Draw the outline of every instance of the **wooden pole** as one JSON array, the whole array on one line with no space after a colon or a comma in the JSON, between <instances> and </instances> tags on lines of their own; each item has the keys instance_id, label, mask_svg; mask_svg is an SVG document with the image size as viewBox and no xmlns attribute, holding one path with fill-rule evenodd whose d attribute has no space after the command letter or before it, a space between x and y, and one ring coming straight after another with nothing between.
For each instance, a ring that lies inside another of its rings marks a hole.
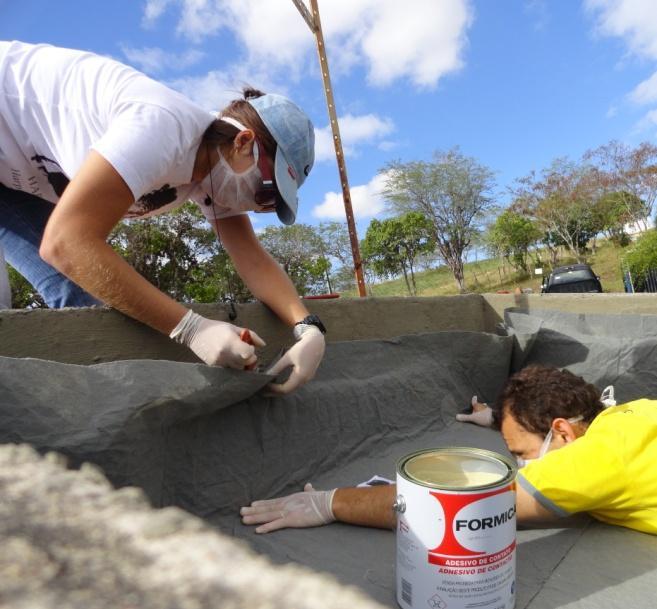
<instances>
[{"instance_id":1,"label":"wooden pole","mask_svg":"<svg viewBox=\"0 0 657 609\"><path fill-rule=\"evenodd\" d=\"M302 0L292 0L302 16L315 36L331 127L341 185L350 241L359 296L363 297L367 296L353 210L346 168L336 112L326 53L317 0L310 0L312 13L307 8Z\"/></svg>"}]
</instances>

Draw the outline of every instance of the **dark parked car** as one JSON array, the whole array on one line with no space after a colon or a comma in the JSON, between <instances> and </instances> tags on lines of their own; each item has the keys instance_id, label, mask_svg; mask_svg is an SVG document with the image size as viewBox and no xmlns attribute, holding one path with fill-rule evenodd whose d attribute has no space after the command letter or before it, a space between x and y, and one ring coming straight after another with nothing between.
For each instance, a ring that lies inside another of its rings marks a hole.
<instances>
[{"instance_id":1,"label":"dark parked car","mask_svg":"<svg viewBox=\"0 0 657 609\"><path fill-rule=\"evenodd\" d=\"M548 277L544 277L541 293L599 293L603 291L599 278L588 264L574 264L555 268Z\"/></svg>"}]
</instances>

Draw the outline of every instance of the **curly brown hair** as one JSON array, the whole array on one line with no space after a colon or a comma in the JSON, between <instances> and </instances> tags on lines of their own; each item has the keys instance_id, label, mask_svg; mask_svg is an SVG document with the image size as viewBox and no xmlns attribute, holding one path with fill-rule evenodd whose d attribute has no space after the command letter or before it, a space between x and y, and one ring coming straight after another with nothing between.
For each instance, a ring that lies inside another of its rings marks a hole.
<instances>
[{"instance_id":1,"label":"curly brown hair","mask_svg":"<svg viewBox=\"0 0 657 609\"><path fill-rule=\"evenodd\" d=\"M506 382L493 408L493 426L499 430L503 416L510 413L518 423L530 432L545 435L549 432L553 420L560 417L567 418L582 416L584 423L589 424L604 408L600 400L600 394L597 388L580 377L566 370L539 365L531 365L511 376Z\"/></svg>"}]
</instances>

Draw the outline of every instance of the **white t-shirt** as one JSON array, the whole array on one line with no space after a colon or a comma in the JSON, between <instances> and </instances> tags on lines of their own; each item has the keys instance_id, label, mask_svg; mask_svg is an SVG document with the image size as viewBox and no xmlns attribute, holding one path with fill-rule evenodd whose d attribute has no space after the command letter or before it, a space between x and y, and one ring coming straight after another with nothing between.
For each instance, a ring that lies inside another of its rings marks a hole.
<instances>
[{"instance_id":1,"label":"white t-shirt","mask_svg":"<svg viewBox=\"0 0 657 609\"><path fill-rule=\"evenodd\" d=\"M179 93L114 60L87 52L42 45L0 41L0 182L9 188L25 191L55 203L92 149L102 155L124 179L136 200L125 217L143 217L173 210L189 199L195 200L209 221L241 213L211 202L191 181L195 158L202 136L214 117Z\"/></svg>"}]
</instances>

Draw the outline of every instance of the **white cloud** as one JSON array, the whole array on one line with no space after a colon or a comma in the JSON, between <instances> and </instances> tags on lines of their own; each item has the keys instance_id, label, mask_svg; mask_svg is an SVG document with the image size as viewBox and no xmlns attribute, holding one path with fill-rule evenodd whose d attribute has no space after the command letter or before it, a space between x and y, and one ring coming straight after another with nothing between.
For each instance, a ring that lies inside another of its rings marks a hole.
<instances>
[{"instance_id":1,"label":"white cloud","mask_svg":"<svg viewBox=\"0 0 657 609\"><path fill-rule=\"evenodd\" d=\"M247 85L266 91L276 88L266 75L258 76L252 73L247 75L248 70L243 66L236 66L230 71L212 71L200 77L191 77L172 80L165 84L179 91L191 99L196 103L209 111L218 111L225 107L232 100L242 98L242 88ZM280 87L276 87L277 92L286 93Z\"/></svg>"},{"instance_id":2,"label":"white cloud","mask_svg":"<svg viewBox=\"0 0 657 609\"><path fill-rule=\"evenodd\" d=\"M386 140L383 141L378 144L378 149L385 152L388 152L398 147L398 142Z\"/></svg>"},{"instance_id":3,"label":"white cloud","mask_svg":"<svg viewBox=\"0 0 657 609\"><path fill-rule=\"evenodd\" d=\"M596 25L598 32L604 35L623 38L629 49L634 54L651 59L657 60L657 3L652 0L584 0L584 5L590 12L595 14L597 21Z\"/></svg>"},{"instance_id":4,"label":"white cloud","mask_svg":"<svg viewBox=\"0 0 657 609\"><path fill-rule=\"evenodd\" d=\"M339 74L360 65L365 68L370 82L378 86L386 86L398 79L408 79L418 87L435 87L441 77L462 67L467 30L474 18L470 0L407 0L401 3L396 0L332 0L321 5L321 18L332 69ZM244 46L247 61L251 66L266 63L271 70L277 69L293 80L310 67L316 69L315 41L306 24L291 1L253 0L148 0L145 10L145 22L151 23L173 4L179 9L178 33L196 42L218 33L223 28L228 28Z\"/></svg>"},{"instance_id":5,"label":"white cloud","mask_svg":"<svg viewBox=\"0 0 657 609\"><path fill-rule=\"evenodd\" d=\"M149 27L153 25L156 20L161 16L172 2L172 0L147 0L147 1L144 7L144 13L142 23L145 27Z\"/></svg>"},{"instance_id":6,"label":"white cloud","mask_svg":"<svg viewBox=\"0 0 657 609\"><path fill-rule=\"evenodd\" d=\"M168 81L168 85L184 94L202 107L209 111L218 111L227 105L227 103L233 99L240 97L240 87L234 79L222 72L213 71L201 77L192 77Z\"/></svg>"},{"instance_id":7,"label":"white cloud","mask_svg":"<svg viewBox=\"0 0 657 609\"><path fill-rule=\"evenodd\" d=\"M649 124L651 126L657 125L657 109L651 111L647 113L644 119L645 124Z\"/></svg>"},{"instance_id":8,"label":"white cloud","mask_svg":"<svg viewBox=\"0 0 657 609\"><path fill-rule=\"evenodd\" d=\"M362 37L362 49L368 68L370 82L384 86L399 78L408 78L416 85L423 87L433 87L443 75L460 69L463 65L461 55L466 42L465 33L472 20L472 12L465 0L412 0L401 3L396 0L379 0L370 6L369 12L375 15ZM360 33L358 23L350 35Z\"/></svg>"},{"instance_id":9,"label":"white cloud","mask_svg":"<svg viewBox=\"0 0 657 609\"><path fill-rule=\"evenodd\" d=\"M584 6L594 17L596 21L595 27L598 34L621 38L626 45L629 53L648 60L657 61L657 3L653 0L584 0ZM649 78L640 83L629 93L628 97L632 102L642 105L657 103L657 71ZM639 125L640 129L654 122L655 110L646 115Z\"/></svg>"},{"instance_id":10,"label":"white cloud","mask_svg":"<svg viewBox=\"0 0 657 609\"><path fill-rule=\"evenodd\" d=\"M138 48L123 46L122 50L128 61L142 71L147 73L154 74L166 69L183 70L193 65L199 61L204 57L204 53L195 49L191 49L181 54L170 53L160 48L154 47L150 47Z\"/></svg>"},{"instance_id":11,"label":"white cloud","mask_svg":"<svg viewBox=\"0 0 657 609\"><path fill-rule=\"evenodd\" d=\"M372 114L357 116L348 114L338 118L343 149L345 156L356 154L358 146L365 143L375 142L390 134L395 128L390 118L382 118ZM316 129L315 155L317 161L335 160L335 152L331 127L329 125L320 129Z\"/></svg>"},{"instance_id":12,"label":"white cloud","mask_svg":"<svg viewBox=\"0 0 657 609\"><path fill-rule=\"evenodd\" d=\"M630 99L638 104L647 104L657 102L657 71L652 76L638 85L630 94Z\"/></svg>"},{"instance_id":13,"label":"white cloud","mask_svg":"<svg viewBox=\"0 0 657 609\"><path fill-rule=\"evenodd\" d=\"M360 220L378 215L385 211L385 203L381 193L384 188L386 178L385 174L377 174L369 183L349 188L355 219ZM312 215L319 219L345 220L345 213L342 193L329 192L324 196L324 201L313 209Z\"/></svg>"},{"instance_id":14,"label":"white cloud","mask_svg":"<svg viewBox=\"0 0 657 609\"><path fill-rule=\"evenodd\" d=\"M533 26L536 31L542 31L548 26L550 19L549 9L546 0L525 0L524 7L524 11L533 21Z\"/></svg>"}]
</instances>

